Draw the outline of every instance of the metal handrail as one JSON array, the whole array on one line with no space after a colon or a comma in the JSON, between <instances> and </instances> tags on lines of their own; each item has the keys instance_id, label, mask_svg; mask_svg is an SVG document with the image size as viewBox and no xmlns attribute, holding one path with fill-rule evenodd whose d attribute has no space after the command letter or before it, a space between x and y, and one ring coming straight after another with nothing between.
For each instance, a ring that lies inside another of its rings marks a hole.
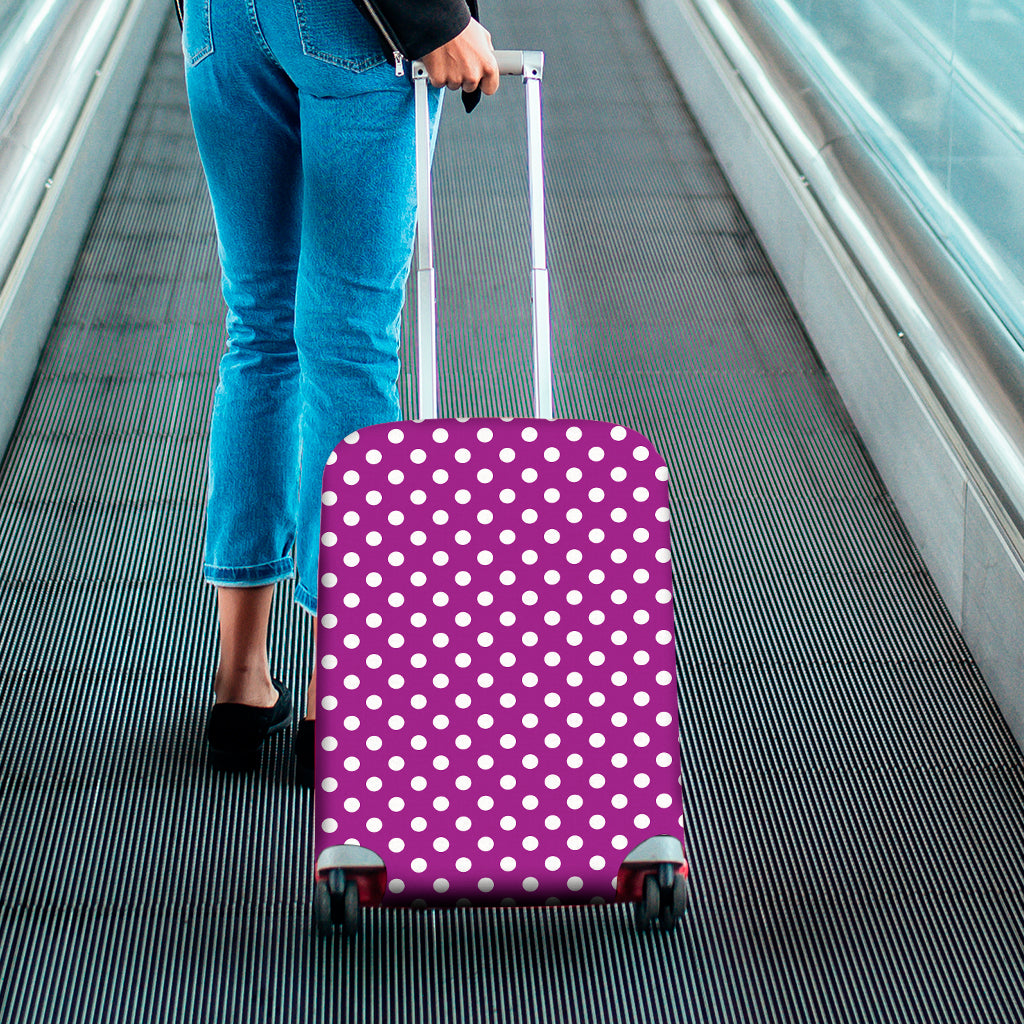
<instances>
[{"instance_id":1,"label":"metal handrail","mask_svg":"<svg viewBox=\"0 0 1024 1024\"><path fill-rule=\"evenodd\" d=\"M18 9L5 35L5 47L0 56L0 100L7 104L0 113L0 251L0 280L6 281L35 214L47 192L52 177L131 0L52 0L42 5L27 4ZM11 49L22 45L24 53Z\"/></svg>"},{"instance_id":2,"label":"metal handrail","mask_svg":"<svg viewBox=\"0 0 1024 1024\"><path fill-rule=\"evenodd\" d=\"M1024 354L1014 335L893 178L880 159L827 93L819 88L796 53L791 53L751 0L690 0L725 54L824 213L865 276L896 328L890 342L893 350L904 349L924 375L957 431L956 448L971 454L970 465L983 475L981 481L996 494L1003 515L1013 522L1019 551L1024 558Z\"/></svg>"}]
</instances>

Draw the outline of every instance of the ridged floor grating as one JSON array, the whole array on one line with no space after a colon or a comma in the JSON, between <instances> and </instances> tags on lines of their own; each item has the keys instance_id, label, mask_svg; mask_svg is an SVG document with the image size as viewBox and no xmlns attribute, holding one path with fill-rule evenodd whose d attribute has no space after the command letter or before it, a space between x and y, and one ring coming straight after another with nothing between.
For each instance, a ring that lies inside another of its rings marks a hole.
<instances>
[{"instance_id":1,"label":"ridged floor grating","mask_svg":"<svg viewBox=\"0 0 1024 1024\"><path fill-rule=\"evenodd\" d=\"M0 476L0 1019L6 1022L551 1022L814 1021L1022 1022L1024 1014L1024 765L785 299L628 0L525 2L486 12L497 43L546 49L545 106L557 402L563 414L620 420L650 434L672 466L682 748L696 908L676 935L638 937L625 907L369 913L363 938L346 946L312 938L309 910L311 799L293 786L288 738L275 739L254 778L211 776L201 738L216 653L212 596L199 579L207 420L224 325L213 229L188 121L173 18L153 64ZM451 103L438 152L438 237L443 299L444 403L452 414L527 412L525 202L507 182L522 170L519 85L510 83L469 120ZM274 611L271 657L278 673L299 689L311 670L310 630L283 586Z\"/></svg>"}]
</instances>

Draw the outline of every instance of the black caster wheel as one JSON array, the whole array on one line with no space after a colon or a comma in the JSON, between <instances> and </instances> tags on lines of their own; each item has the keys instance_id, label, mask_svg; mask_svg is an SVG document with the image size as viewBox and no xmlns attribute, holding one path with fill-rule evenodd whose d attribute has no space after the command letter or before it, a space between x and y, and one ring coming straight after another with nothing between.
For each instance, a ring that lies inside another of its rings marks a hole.
<instances>
[{"instance_id":1,"label":"black caster wheel","mask_svg":"<svg viewBox=\"0 0 1024 1024\"><path fill-rule=\"evenodd\" d=\"M655 920L659 915L661 904L661 893L658 878L655 874L648 874L644 877L641 897L637 905L637 923L639 930L646 932L652 929Z\"/></svg>"},{"instance_id":2,"label":"black caster wheel","mask_svg":"<svg viewBox=\"0 0 1024 1024\"><path fill-rule=\"evenodd\" d=\"M341 925L343 934L348 937L353 937L359 933L361 922L361 912L358 886L355 879L350 879L345 883L342 901Z\"/></svg>"},{"instance_id":3,"label":"black caster wheel","mask_svg":"<svg viewBox=\"0 0 1024 1024\"><path fill-rule=\"evenodd\" d=\"M322 937L328 937L334 933L334 922L332 910L332 897L328 883L324 880L318 880L315 885L313 901L313 910L317 933Z\"/></svg>"},{"instance_id":4,"label":"black caster wheel","mask_svg":"<svg viewBox=\"0 0 1024 1024\"><path fill-rule=\"evenodd\" d=\"M688 909L690 898L689 880L680 872L674 875L671 884L661 888L661 904L659 918L661 930L667 932L674 930L678 922Z\"/></svg>"}]
</instances>

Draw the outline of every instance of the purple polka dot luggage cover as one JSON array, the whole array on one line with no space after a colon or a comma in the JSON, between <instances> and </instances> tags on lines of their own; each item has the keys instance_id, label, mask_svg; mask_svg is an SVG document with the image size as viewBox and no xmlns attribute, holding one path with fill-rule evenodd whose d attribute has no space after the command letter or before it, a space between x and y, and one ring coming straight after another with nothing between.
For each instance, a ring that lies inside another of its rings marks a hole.
<instances>
[{"instance_id":1,"label":"purple polka dot luggage cover","mask_svg":"<svg viewBox=\"0 0 1024 1024\"><path fill-rule=\"evenodd\" d=\"M672 609L667 468L648 440L626 427L591 420L474 418L413 421L372 426L349 436L331 454L324 475L318 603L314 859L317 878L339 865L358 877L360 903L383 905L545 903L638 898L651 841L668 837L685 876Z\"/></svg>"}]
</instances>

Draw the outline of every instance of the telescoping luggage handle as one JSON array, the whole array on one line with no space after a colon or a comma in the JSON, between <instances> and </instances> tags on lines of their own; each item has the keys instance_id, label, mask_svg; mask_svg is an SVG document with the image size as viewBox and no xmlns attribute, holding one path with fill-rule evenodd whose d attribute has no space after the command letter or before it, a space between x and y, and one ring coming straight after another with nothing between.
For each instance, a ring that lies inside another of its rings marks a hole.
<instances>
[{"instance_id":1,"label":"telescoping luggage handle","mask_svg":"<svg viewBox=\"0 0 1024 1024\"><path fill-rule=\"evenodd\" d=\"M531 277L533 346L534 413L537 418L551 418L553 414L550 320L544 205L540 83L542 79L544 55L538 51L495 50L500 74L521 76L525 84L526 102L532 267ZM418 61L412 64L412 76L415 82L417 195L418 202L416 258L417 262L417 347L419 371L418 386L419 418L428 419L437 417L437 373L434 269L431 206L429 119L426 68Z\"/></svg>"}]
</instances>

